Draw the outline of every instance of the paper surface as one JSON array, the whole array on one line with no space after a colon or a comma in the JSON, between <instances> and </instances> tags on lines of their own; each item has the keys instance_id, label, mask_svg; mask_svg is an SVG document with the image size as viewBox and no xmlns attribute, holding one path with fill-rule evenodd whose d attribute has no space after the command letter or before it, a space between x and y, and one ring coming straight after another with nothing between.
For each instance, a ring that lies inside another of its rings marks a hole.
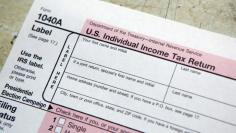
<instances>
[{"instance_id":1,"label":"paper surface","mask_svg":"<svg viewBox=\"0 0 236 133\"><path fill-rule=\"evenodd\" d=\"M236 133L236 101L235 97L236 91L236 56L235 52L236 40L232 38L201 30L178 23L166 20L121 7L94 0L36 0L29 13L5 65L1 73L0 88L1 92L0 99L0 132L13 133L17 132L22 133L104 133L108 132L121 133L139 133L143 132L152 133L220 133L224 132L231 133Z\"/></svg>"}]
</instances>

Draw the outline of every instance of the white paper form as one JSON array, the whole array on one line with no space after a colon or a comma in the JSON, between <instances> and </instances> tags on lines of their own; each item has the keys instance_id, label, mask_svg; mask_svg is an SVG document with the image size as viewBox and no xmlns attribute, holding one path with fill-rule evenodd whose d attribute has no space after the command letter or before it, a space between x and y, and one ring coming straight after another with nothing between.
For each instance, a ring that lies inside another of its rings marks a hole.
<instances>
[{"instance_id":1,"label":"white paper form","mask_svg":"<svg viewBox=\"0 0 236 133\"><path fill-rule=\"evenodd\" d=\"M96 0L36 0L33 5L27 17L11 52L1 73L0 86L0 132L7 133L101 133L139 133L143 132L152 133L236 133L236 56L235 52L236 46L236 39L202 30L174 22Z\"/></svg>"}]
</instances>

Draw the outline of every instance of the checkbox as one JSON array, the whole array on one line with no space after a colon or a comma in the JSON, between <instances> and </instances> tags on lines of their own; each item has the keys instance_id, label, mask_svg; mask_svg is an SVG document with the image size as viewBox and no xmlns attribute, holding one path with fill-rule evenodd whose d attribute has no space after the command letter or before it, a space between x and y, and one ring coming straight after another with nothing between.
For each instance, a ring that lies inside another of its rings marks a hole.
<instances>
[{"instance_id":1,"label":"checkbox","mask_svg":"<svg viewBox=\"0 0 236 133\"><path fill-rule=\"evenodd\" d=\"M56 127L55 129L55 133L61 133L62 129L62 127Z\"/></svg>"},{"instance_id":2,"label":"checkbox","mask_svg":"<svg viewBox=\"0 0 236 133\"><path fill-rule=\"evenodd\" d=\"M64 125L66 120L67 119L61 118L59 118L58 123L60 125Z\"/></svg>"}]
</instances>

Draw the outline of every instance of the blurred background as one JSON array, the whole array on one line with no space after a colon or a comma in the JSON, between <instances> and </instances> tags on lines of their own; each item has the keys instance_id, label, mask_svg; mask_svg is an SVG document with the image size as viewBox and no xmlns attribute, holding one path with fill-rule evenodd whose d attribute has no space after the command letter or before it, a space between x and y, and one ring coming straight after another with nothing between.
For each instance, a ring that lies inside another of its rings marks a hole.
<instances>
[{"instance_id":1,"label":"blurred background","mask_svg":"<svg viewBox=\"0 0 236 133\"><path fill-rule=\"evenodd\" d=\"M144 12L157 16L168 19L180 22L210 31L219 33L227 35L232 37L236 37L236 0L102 0L112 3ZM12 40L17 34L20 29L23 22L30 7L34 0L0 0L0 71L7 57L12 46Z\"/></svg>"}]
</instances>

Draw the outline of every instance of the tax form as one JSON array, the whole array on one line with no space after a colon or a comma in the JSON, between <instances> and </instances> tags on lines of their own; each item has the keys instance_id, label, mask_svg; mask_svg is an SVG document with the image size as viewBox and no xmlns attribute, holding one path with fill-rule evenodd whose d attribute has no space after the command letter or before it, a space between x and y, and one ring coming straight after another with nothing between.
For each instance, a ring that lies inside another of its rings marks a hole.
<instances>
[{"instance_id":1,"label":"tax form","mask_svg":"<svg viewBox=\"0 0 236 133\"><path fill-rule=\"evenodd\" d=\"M0 133L144 133L236 133L236 56L235 52L236 46L236 39L222 35L202 30L175 22L96 0L35 0L3 69L0 78Z\"/></svg>"}]
</instances>

